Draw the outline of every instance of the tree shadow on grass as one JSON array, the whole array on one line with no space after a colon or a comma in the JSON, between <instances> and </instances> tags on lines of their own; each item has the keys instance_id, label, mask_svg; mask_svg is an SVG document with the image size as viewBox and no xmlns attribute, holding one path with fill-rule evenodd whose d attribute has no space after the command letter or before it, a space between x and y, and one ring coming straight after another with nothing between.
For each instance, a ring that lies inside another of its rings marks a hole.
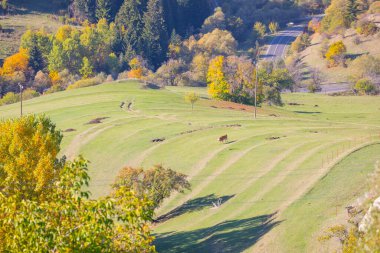
<instances>
[{"instance_id":1,"label":"tree shadow on grass","mask_svg":"<svg viewBox=\"0 0 380 253\"><path fill-rule=\"evenodd\" d=\"M157 237L155 244L158 252L201 252L214 253L218 252L229 253L241 252L251 247L264 235L281 222L279 221L274 221L274 217L275 213L267 215L263 215L246 219L226 221L211 227L190 231L180 232L172 232L154 235Z\"/></svg>"},{"instance_id":2,"label":"tree shadow on grass","mask_svg":"<svg viewBox=\"0 0 380 253\"><path fill-rule=\"evenodd\" d=\"M305 111L294 111L295 113L302 114L321 114L321 112L315 111L317 112Z\"/></svg>"},{"instance_id":3,"label":"tree shadow on grass","mask_svg":"<svg viewBox=\"0 0 380 253\"><path fill-rule=\"evenodd\" d=\"M219 197L214 194L211 194L206 196L190 200L189 200L180 206L163 215L159 216L155 221L155 222L160 223L181 215L188 212L200 211L201 210L208 207L210 208L214 206L214 204L218 204L221 205L233 197L235 196L233 195L228 195L220 197Z\"/></svg>"}]
</instances>

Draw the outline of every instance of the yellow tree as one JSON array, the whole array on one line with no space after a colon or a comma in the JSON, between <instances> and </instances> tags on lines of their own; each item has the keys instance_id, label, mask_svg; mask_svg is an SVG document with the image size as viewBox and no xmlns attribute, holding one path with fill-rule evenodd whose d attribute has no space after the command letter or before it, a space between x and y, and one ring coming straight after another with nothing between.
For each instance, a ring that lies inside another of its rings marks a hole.
<instances>
[{"instance_id":1,"label":"yellow tree","mask_svg":"<svg viewBox=\"0 0 380 253\"><path fill-rule=\"evenodd\" d=\"M346 47L342 41L338 41L329 46L325 56L329 63L329 66L335 66L344 61L344 56L347 50Z\"/></svg>"},{"instance_id":2,"label":"yellow tree","mask_svg":"<svg viewBox=\"0 0 380 253\"><path fill-rule=\"evenodd\" d=\"M143 68L141 59L140 59L137 57L136 57L129 61L129 65L131 69L128 73L128 78L134 78L141 79L143 75Z\"/></svg>"},{"instance_id":3,"label":"yellow tree","mask_svg":"<svg viewBox=\"0 0 380 253\"><path fill-rule=\"evenodd\" d=\"M53 185L54 180L57 178L59 172L60 164L56 157L60 149L60 144L62 136L59 132L55 130L55 125L48 119L42 116L38 117L34 116L27 116L20 119L14 119L0 122L0 191L6 195L15 195L23 199L37 199L48 194Z\"/></svg>"},{"instance_id":4,"label":"yellow tree","mask_svg":"<svg viewBox=\"0 0 380 253\"><path fill-rule=\"evenodd\" d=\"M72 162L56 158L62 136L47 117L26 116L18 119L0 121L0 252L147 252L155 252L155 248L152 244L153 238L150 234L150 223L153 214L152 203L144 194L137 196L129 190L122 186L114 191L111 196L95 200L89 200L90 192L83 189L89 182L87 163L82 157ZM162 182L164 178L160 177L157 181Z\"/></svg>"},{"instance_id":5,"label":"yellow tree","mask_svg":"<svg viewBox=\"0 0 380 253\"><path fill-rule=\"evenodd\" d=\"M194 92L189 92L191 93L187 93L185 96L185 101L191 104L192 106L192 111L194 107L194 105L199 99L199 95L198 94Z\"/></svg>"},{"instance_id":6,"label":"yellow tree","mask_svg":"<svg viewBox=\"0 0 380 253\"><path fill-rule=\"evenodd\" d=\"M213 98L220 99L224 100L228 98L229 93L230 89L230 86L227 81L226 78L224 71L224 63L225 59L224 56L218 56L211 60L209 66L207 76L208 88L208 92Z\"/></svg>"}]
</instances>

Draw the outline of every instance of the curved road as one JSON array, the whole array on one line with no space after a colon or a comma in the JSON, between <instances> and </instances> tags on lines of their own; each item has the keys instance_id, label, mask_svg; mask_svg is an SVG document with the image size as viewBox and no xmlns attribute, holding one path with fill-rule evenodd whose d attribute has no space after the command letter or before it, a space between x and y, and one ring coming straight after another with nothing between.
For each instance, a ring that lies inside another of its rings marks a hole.
<instances>
[{"instance_id":1,"label":"curved road","mask_svg":"<svg viewBox=\"0 0 380 253\"><path fill-rule=\"evenodd\" d=\"M303 32L305 25L303 24L298 24L300 25L295 25L279 32L276 35L269 44L266 53L261 58L273 61L277 59L282 58L286 55L286 51L288 47L296 38L298 36Z\"/></svg>"}]
</instances>

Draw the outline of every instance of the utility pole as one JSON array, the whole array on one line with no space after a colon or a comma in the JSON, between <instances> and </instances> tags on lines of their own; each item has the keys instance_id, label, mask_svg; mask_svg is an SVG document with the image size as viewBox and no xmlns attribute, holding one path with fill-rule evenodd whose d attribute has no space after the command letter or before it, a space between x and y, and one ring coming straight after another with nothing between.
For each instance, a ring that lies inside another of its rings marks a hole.
<instances>
[{"instance_id":1,"label":"utility pole","mask_svg":"<svg viewBox=\"0 0 380 253\"><path fill-rule=\"evenodd\" d=\"M23 91L23 86L19 83L18 83L20 90L20 100L21 104L19 105L21 105L20 110L20 114L22 118L23 115L23 99L22 95Z\"/></svg>"},{"instance_id":2,"label":"utility pole","mask_svg":"<svg viewBox=\"0 0 380 253\"><path fill-rule=\"evenodd\" d=\"M257 117L257 92L258 76L258 62L256 59L255 69L256 67L256 72L255 77L256 75L255 88L255 95L254 116L255 120Z\"/></svg>"},{"instance_id":3,"label":"utility pole","mask_svg":"<svg viewBox=\"0 0 380 253\"><path fill-rule=\"evenodd\" d=\"M254 119L258 118L257 117L257 95L258 77L258 65L260 53L259 43L260 42L256 41L256 47L255 54L256 52L255 59L255 80L255 95L254 112Z\"/></svg>"}]
</instances>

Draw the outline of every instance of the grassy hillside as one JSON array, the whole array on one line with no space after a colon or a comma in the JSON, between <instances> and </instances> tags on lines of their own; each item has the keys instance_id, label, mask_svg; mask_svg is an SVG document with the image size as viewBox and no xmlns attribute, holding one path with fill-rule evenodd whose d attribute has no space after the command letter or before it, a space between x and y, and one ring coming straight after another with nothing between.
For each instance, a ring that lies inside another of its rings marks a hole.
<instances>
[{"instance_id":1,"label":"grassy hillside","mask_svg":"<svg viewBox=\"0 0 380 253\"><path fill-rule=\"evenodd\" d=\"M327 61L321 57L320 51L323 39L319 34L314 34L312 40L312 45L302 52L301 55L302 62L308 67L319 69L323 73L326 84L327 83L344 82L348 82L351 74L352 76L352 70L350 67L350 60L347 62L349 67L344 67L340 66L332 68L327 68ZM347 54L349 58L354 59L361 55L368 54L376 57L380 57L380 47L378 46L379 40L379 35L377 34L370 36L366 37L357 35L353 29L348 29L345 34L344 38L341 36L336 36L331 39L330 43L341 40L343 41L347 48ZM360 44L355 44L354 41L355 37L359 37L361 42Z\"/></svg>"},{"instance_id":2,"label":"grassy hillside","mask_svg":"<svg viewBox=\"0 0 380 253\"><path fill-rule=\"evenodd\" d=\"M91 189L94 198L106 194L120 168L126 165L147 167L158 163L189 175L193 191L174 195L164 203L158 212L164 222L155 225L157 249L161 252L235 252L268 249L269 253L278 250L292 252L303 252L316 243L315 234L323 227L345 212L343 207L358 196L363 190L366 174L372 170L374 161L380 160L380 145L368 145L379 141L380 119L380 100L376 97L334 97L311 94L284 94L285 107L264 107L259 109L258 120L253 120L252 107L209 100L204 88L189 88L171 87L161 90L143 89L135 82L116 82L98 86L56 93L25 101L24 113L44 113L50 116L60 129L65 130L62 153L70 157L81 154L90 160ZM184 101L184 93L194 90L203 96L193 110ZM19 112L19 104L0 107L0 118L16 117ZM132 111L124 110L119 107L121 101L133 101ZM219 143L216 138L227 133L230 140L225 144ZM104 117L100 124L88 124L91 120ZM154 138L166 138L162 143L151 143Z\"/></svg>"},{"instance_id":3,"label":"grassy hillside","mask_svg":"<svg viewBox=\"0 0 380 253\"><path fill-rule=\"evenodd\" d=\"M54 16L59 9L58 5L46 0L32 1L13 0L9 1L10 11L7 15L3 16L0 15L0 24L3 30L0 34L0 62L9 56L17 52L20 44L20 38L27 29L39 29L43 28L47 31L51 32L57 30L61 24L58 21Z\"/></svg>"}]
</instances>

